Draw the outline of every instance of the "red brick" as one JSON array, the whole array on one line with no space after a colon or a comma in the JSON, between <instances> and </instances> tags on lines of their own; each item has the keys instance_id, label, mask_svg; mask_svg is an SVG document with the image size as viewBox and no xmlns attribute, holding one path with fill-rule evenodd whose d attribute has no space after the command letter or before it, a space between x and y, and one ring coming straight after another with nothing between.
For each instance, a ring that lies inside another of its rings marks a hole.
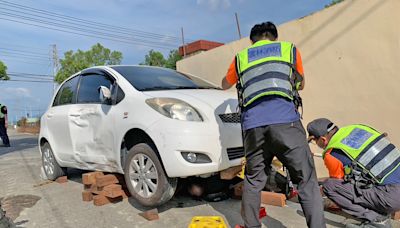
<instances>
[{"instance_id":1,"label":"red brick","mask_svg":"<svg viewBox=\"0 0 400 228\"><path fill-rule=\"evenodd\" d=\"M143 217L149 221L158 220L159 218L158 211L156 207L155 209L149 210L142 213L139 213L139 215Z\"/></svg>"},{"instance_id":2,"label":"red brick","mask_svg":"<svg viewBox=\"0 0 400 228\"><path fill-rule=\"evenodd\" d=\"M98 176L102 176L104 175L103 172L95 171L97 172L91 172L82 174L82 182L85 186L86 185L96 184L96 177Z\"/></svg>"},{"instance_id":3,"label":"red brick","mask_svg":"<svg viewBox=\"0 0 400 228\"><path fill-rule=\"evenodd\" d=\"M121 185L113 184L111 185L105 186L102 191L101 194L111 198L114 198L125 195L124 194L124 190L123 192Z\"/></svg>"},{"instance_id":4,"label":"red brick","mask_svg":"<svg viewBox=\"0 0 400 228\"><path fill-rule=\"evenodd\" d=\"M102 187L113 184L119 183L119 182L116 176L112 174L108 174L108 175L101 176L97 176L96 179L96 183L97 187Z\"/></svg>"},{"instance_id":5,"label":"red brick","mask_svg":"<svg viewBox=\"0 0 400 228\"><path fill-rule=\"evenodd\" d=\"M56 180L57 183L64 183L68 182L67 176L60 176L62 177L58 177Z\"/></svg>"},{"instance_id":6,"label":"red brick","mask_svg":"<svg viewBox=\"0 0 400 228\"><path fill-rule=\"evenodd\" d=\"M90 191L92 189L92 185L90 184L84 184L84 190L86 190Z\"/></svg>"},{"instance_id":7,"label":"red brick","mask_svg":"<svg viewBox=\"0 0 400 228\"><path fill-rule=\"evenodd\" d=\"M263 191L261 193L261 203L271 205L278 206L282 207L286 205L286 197L284 194L271 192Z\"/></svg>"},{"instance_id":8,"label":"red brick","mask_svg":"<svg viewBox=\"0 0 400 228\"><path fill-rule=\"evenodd\" d=\"M122 188L123 187L119 184L112 184L105 186L101 187L97 186L97 190L99 191L103 191L104 190L109 192L110 191L117 190L121 190Z\"/></svg>"},{"instance_id":9,"label":"red brick","mask_svg":"<svg viewBox=\"0 0 400 228\"><path fill-rule=\"evenodd\" d=\"M102 187L98 187L95 185L92 186L90 190L89 190L92 194L105 196L111 198L115 198L121 196L124 198L127 198L125 191L123 190L121 185L116 184L112 184ZM103 190L100 190L101 189Z\"/></svg>"},{"instance_id":10,"label":"red brick","mask_svg":"<svg viewBox=\"0 0 400 228\"><path fill-rule=\"evenodd\" d=\"M86 190L82 192L82 200L88 202L93 200L93 196L91 192L90 191L86 191Z\"/></svg>"},{"instance_id":11,"label":"red brick","mask_svg":"<svg viewBox=\"0 0 400 228\"><path fill-rule=\"evenodd\" d=\"M106 205L106 204L119 202L123 200L123 198L122 196L115 198L110 198L103 195L97 195L93 196L93 202L95 206L99 206Z\"/></svg>"}]
</instances>

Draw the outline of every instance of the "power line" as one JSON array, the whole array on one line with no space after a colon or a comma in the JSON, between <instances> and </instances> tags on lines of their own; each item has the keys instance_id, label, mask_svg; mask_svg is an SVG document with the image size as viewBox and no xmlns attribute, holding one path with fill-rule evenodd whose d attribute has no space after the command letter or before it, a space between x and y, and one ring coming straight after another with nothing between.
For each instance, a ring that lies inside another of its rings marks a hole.
<instances>
[{"instance_id":1,"label":"power line","mask_svg":"<svg viewBox=\"0 0 400 228\"><path fill-rule=\"evenodd\" d=\"M37 76L46 77L53 78L53 77L52 75L42 74L36 74L28 73L18 72L10 71L12 72L8 72L8 74L23 75Z\"/></svg>"},{"instance_id":2,"label":"power line","mask_svg":"<svg viewBox=\"0 0 400 228\"><path fill-rule=\"evenodd\" d=\"M48 61L50 60L45 58L32 56L22 54L14 53L6 53L2 52L1 51L0 56L11 57L15 57L23 59L27 59L39 61L43 62Z\"/></svg>"},{"instance_id":3,"label":"power line","mask_svg":"<svg viewBox=\"0 0 400 228\"><path fill-rule=\"evenodd\" d=\"M32 22L54 26L60 27L68 29L82 32L90 34L94 34L106 37L112 37L123 40L128 40L136 42L140 42L152 44L157 45L161 45L174 47L174 45L163 43L152 41L148 41L140 39L134 38L118 35L116 35L112 33L108 33L101 31L92 30L87 27L80 27L72 26L68 24L61 24L53 21L57 21L57 19L54 19L51 21L42 20L43 17L37 16L39 18L30 17L11 13L5 12L0 11L0 15L2 15L18 19L20 19ZM25 13L26 14L30 15L28 14L30 13Z\"/></svg>"},{"instance_id":4,"label":"power line","mask_svg":"<svg viewBox=\"0 0 400 228\"><path fill-rule=\"evenodd\" d=\"M25 50L17 49L0 47L0 50L2 50L14 52L19 52L26 53L38 56L41 56L48 57L48 54L46 54L38 52L34 52Z\"/></svg>"},{"instance_id":5,"label":"power line","mask_svg":"<svg viewBox=\"0 0 400 228\"><path fill-rule=\"evenodd\" d=\"M49 57L40 56L31 54L25 54L20 52L6 51L0 51L0 55L13 55L32 58L43 60L49 60Z\"/></svg>"},{"instance_id":6,"label":"power line","mask_svg":"<svg viewBox=\"0 0 400 228\"><path fill-rule=\"evenodd\" d=\"M28 10L42 14L51 16L55 16L69 20L75 21L80 23L84 22L86 26L88 24L92 25L97 26L101 29L107 28L111 28L115 30L123 31L127 31L131 33L131 34L135 34L136 32L136 35L140 34L150 36L148 37L152 37L167 39L171 39L177 41L178 43L180 39L179 37L160 34L138 30L126 28L124 27L107 24L88 20L78 18L70 16L60 14L48 11L30 7L17 4L9 2L2 0L0 0L2 2L7 6L10 7L26 10Z\"/></svg>"},{"instance_id":7,"label":"power line","mask_svg":"<svg viewBox=\"0 0 400 228\"><path fill-rule=\"evenodd\" d=\"M20 57L14 57L6 56L2 56L4 57L0 57L0 61L7 62L5 63L10 62L16 62L28 64L37 65L48 65L43 62L28 62L23 60L22 61Z\"/></svg>"},{"instance_id":8,"label":"power line","mask_svg":"<svg viewBox=\"0 0 400 228\"><path fill-rule=\"evenodd\" d=\"M100 25L88 25L86 21L76 23L72 20L59 19L59 17L55 17L53 16L49 17L43 16L43 13L40 13L40 15L34 14L36 13L31 13L31 11L26 12L13 9L8 9L2 8L6 10L5 13L11 12L16 13L18 14L16 15L22 16L29 15L40 19L49 20L52 22L57 21L62 23L66 23L69 25L73 25L82 27L82 25L85 29L90 28L99 31L108 31L114 33L120 34L124 34L129 36L129 38L139 37L142 38L155 40L159 41L161 39L165 40L165 43L171 43L176 44L177 40L172 40L167 37L160 35L161 36L147 35L143 35L135 33L123 31L121 31L112 26L110 26L111 28ZM141 41L149 42L150 41L142 40L135 38L136 40Z\"/></svg>"},{"instance_id":9,"label":"power line","mask_svg":"<svg viewBox=\"0 0 400 228\"><path fill-rule=\"evenodd\" d=\"M22 48L20 47L25 48L31 50L43 51L47 51L50 49L46 48L42 48L29 46L17 44L6 42L4 42L0 41L0 45L1 43L2 45L7 47L7 48L11 47L18 48ZM0 38L1 39L5 40L4 39L4 38Z\"/></svg>"},{"instance_id":10,"label":"power line","mask_svg":"<svg viewBox=\"0 0 400 228\"><path fill-rule=\"evenodd\" d=\"M160 46L143 44L142 43L125 41L121 40L104 37L93 35L81 33L54 28L41 25L34 24L26 22L19 21L7 18L0 17L0 20L5 20L23 24L28 25L44 28L57 31L64 32L72 34L86 36L86 37L99 38L101 39L114 41L129 44L133 44L151 47L156 47L164 49L170 49L165 47Z\"/></svg>"},{"instance_id":11,"label":"power line","mask_svg":"<svg viewBox=\"0 0 400 228\"><path fill-rule=\"evenodd\" d=\"M53 83L53 81L37 80L16 80L10 79L8 80L0 80L2 82L21 82L36 83Z\"/></svg>"},{"instance_id":12,"label":"power line","mask_svg":"<svg viewBox=\"0 0 400 228\"><path fill-rule=\"evenodd\" d=\"M14 77L21 78L34 79L41 80L45 80L47 81L51 79L49 78L48 78L37 76L21 75L6 74L11 78L15 78Z\"/></svg>"},{"instance_id":13,"label":"power line","mask_svg":"<svg viewBox=\"0 0 400 228\"><path fill-rule=\"evenodd\" d=\"M8 18L0 17L0 19L33 26L79 35L104 39L125 43L136 44L145 46L162 48L167 49L176 48L179 44L179 38L177 37L169 36L124 28L119 26L114 26L63 15L12 3L2 0L0 2L4 3L0 9L6 10L6 12L0 10L0 15L6 16ZM19 9L21 10L15 10L15 8ZM136 37L142 37L140 39Z\"/></svg>"}]
</instances>

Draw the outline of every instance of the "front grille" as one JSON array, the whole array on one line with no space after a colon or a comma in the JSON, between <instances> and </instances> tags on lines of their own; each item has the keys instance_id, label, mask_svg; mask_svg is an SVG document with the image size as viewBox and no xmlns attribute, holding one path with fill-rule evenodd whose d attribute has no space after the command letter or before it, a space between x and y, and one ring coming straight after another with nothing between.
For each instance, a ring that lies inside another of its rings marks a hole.
<instances>
[{"instance_id":1,"label":"front grille","mask_svg":"<svg viewBox=\"0 0 400 228\"><path fill-rule=\"evenodd\" d=\"M227 148L227 152L229 160L232 160L244 157L244 148L242 147L237 147L233 148Z\"/></svg>"},{"instance_id":2,"label":"front grille","mask_svg":"<svg viewBox=\"0 0 400 228\"><path fill-rule=\"evenodd\" d=\"M222 122L227 123L240 123L240 114L238 113L228 113L226 114L220 114L219 117L221 118Z\"/></svg>"}]
</instances>

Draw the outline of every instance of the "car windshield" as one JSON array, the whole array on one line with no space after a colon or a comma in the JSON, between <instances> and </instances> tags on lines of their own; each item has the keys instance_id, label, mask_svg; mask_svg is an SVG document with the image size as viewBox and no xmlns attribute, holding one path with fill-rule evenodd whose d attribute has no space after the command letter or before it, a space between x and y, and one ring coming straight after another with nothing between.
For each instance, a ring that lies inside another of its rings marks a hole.
<instances>
[{"instance_id":1,"label":"car windshield","mask_svg":"<svg viewBox=\"0 0 400 228\"><path fill-rule=\"evenodd\" d=\"M187 75L170 69L154 67L136 66L111 66L115 70L129 81L137 90L141 91L162 90L185 89L219 89L219 88L199 78Z\"/></svg>"}]
</instances>

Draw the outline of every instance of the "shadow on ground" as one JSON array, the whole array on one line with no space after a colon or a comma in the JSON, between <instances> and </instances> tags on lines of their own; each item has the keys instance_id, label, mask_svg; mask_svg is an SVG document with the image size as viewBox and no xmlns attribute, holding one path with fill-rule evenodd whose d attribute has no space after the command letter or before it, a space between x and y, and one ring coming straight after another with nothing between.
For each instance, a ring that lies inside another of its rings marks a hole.
<instances>
[{"instance_id":1,"label":"shadow on ground","mask_svg":"<svg viewBox=\"0 0 400 228\"><path fill-rule=\"evenodd\" d=\"M36 137L34 138L31 137L27 138L17 138L19 139L10 138L10 141L11 147L4 147L4 145L1 145L0 148L0 156L11 153L27 149L37 147L38 145L38 141Z\"/></svg>"}]
</instances>

